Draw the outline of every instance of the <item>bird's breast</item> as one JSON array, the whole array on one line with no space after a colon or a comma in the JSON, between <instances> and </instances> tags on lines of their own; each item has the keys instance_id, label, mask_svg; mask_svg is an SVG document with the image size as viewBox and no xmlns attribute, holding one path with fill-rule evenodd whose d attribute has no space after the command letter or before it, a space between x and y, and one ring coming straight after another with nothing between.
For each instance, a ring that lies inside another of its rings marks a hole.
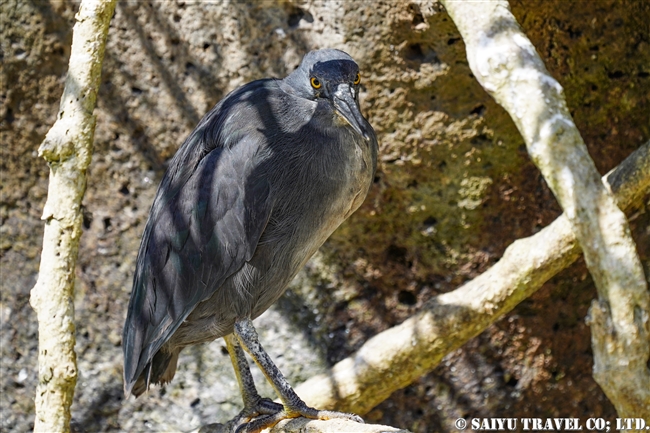
<instances>
[{"instance_id":1,"label":"bird's breast","mask_svg":"<svg viewBox=\"0 0 650 433\"><path fill-rule=\"evenodd\" d=\"M376 142L369 144L359 136L358 141L353 134L347 133L332 137L325 137L307 133L304 143L293 143L273 154L274 162L270 165L274 170L269 175L274 204L270 219L259 243L252 265L261 271L261 285L267 289L258 293L253 305L254 316L263 311L280 295L288 283L337 228L363 203L373 179L376 160Z\"/></svg>"},{"instance_id":2,"label":"bird's breast","mask_svg":"<svg viewBox=\"0 0 650 433\"><path fill-rule=\"evenodd\" d=\"M371 160L372 156L368 146L364 142L358 143L352 140L347 140L332 146L332 153L338 153L326 161L321 167L321 174L313 184L313 189L319 203L317 219L323 227L323 231L326 236L321 243L347 218L360 207L366 196L373 177L374 168Z\"/></svg>"}]
</instances>

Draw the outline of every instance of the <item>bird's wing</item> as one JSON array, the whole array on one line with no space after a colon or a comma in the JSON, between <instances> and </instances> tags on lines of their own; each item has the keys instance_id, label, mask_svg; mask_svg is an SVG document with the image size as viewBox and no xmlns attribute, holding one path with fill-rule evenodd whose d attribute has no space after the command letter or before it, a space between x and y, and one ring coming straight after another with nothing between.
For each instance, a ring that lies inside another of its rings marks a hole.
<instances>
[{"instance_id":1,"label":"bird's wing","mask_svg":"<svg viewBox=\"0 0 650 433\"><path fill-rule=\"evenodd\" d=\"M199 302L207 299L254 254L257 244L270 216L272 205L269 183L261 172L264 159L261 138L253 133L231 131L228 140L221 140L224 130L213 126L227 119L222 110L221 114L212 119L207 116L187 140L172 161L157 193L145 230L138 257L133 289L123 335L125 389L128 395L134 383L156 353L178 328Z\"/></svg>"}]
</instances>

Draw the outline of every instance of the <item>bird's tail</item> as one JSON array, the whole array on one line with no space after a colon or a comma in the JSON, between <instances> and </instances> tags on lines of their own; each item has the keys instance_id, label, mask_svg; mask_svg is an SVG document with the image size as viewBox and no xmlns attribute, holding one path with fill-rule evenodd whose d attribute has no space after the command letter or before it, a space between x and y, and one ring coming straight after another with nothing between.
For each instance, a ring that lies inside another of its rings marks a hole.
<instances>
[{"instance_id":1,"label":"bird's tail","mask_svg":"<svg viewBox=\"0 0 650 433\"><path fill-rule=\"evenodd\" d=\"M163 385L169 382L173 379L177 368L178 358L180 349L170 353L160 349L136 380L130 382L125 380L124 387L125 394L127 398L132 394L137 397L149 390L151 383L156 384Z\"/></svg>"}]
</instances>

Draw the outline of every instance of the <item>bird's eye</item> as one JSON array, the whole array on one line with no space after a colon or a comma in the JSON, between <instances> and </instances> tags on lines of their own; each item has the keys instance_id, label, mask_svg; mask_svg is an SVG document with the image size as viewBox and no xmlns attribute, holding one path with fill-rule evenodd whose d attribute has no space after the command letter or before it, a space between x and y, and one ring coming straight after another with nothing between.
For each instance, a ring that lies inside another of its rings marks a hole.
<instances>
[{"instance_id":1,"label":"bird's eye","mask_svg":"<svg viewBox=\"0 0 650 433\"><path fill-rule=\"evenodd\" d=\"M318 78L312 77L310 81L312 86L314 89L318 89L322 87L322 83L317 79Z\"/></svg>"},{"instance_id":2,"label":"bird's eye","mask_svg":"<svg viewBox=\"0 0 650 433\"><path fill-rule=\"evenodd\" d=\"M361 73L357 73L356 77L353 83L356 85L358 85L359 84L361 79L360 74Z\"/></svg>"}]
</instances>

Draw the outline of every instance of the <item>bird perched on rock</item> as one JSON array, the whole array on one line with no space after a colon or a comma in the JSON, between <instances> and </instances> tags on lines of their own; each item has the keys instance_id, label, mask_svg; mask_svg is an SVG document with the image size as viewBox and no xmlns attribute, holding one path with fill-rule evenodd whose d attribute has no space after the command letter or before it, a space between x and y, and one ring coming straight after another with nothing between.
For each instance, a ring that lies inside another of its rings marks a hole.
<instances>
[{"instance_id":1,"label":"bird perched on rock","mask_svg":"<svg viewBox=\"0 0 650 433\"><path fill-rule=\"evenodd\" d=\"M351 56L339 50L326 49L309 52L295 71L283 79L265 79L251 82L232 92L207 113L174 156L157 191L142 238L123 337L125 394L139 396L153 383L163 384L172 380L182 348L224 337L244 399L244 408L233 423L238 432L257 432L284 419L300 416L317 419L344 418L362 421L355 415L309 408L296 394L260 344L252 322L282 295L290 281L339 225L355 211L365 199L374 178L378 148L375 132L359 110L360 71ZM248 353L265 374L283 404L258 396L244 353Z\"/></svg>"}]
</instances>

